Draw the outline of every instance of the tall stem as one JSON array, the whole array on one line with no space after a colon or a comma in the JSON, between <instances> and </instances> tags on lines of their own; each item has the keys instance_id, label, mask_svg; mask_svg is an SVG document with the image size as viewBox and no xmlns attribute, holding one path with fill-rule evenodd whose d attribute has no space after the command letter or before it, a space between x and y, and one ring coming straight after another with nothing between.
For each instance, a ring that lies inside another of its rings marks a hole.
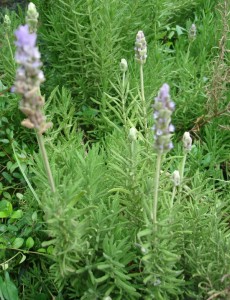
<instances>
[{"instance_id":1,"label":"tall stem","mask_svg":"<svg viewBox=\"0 0 230 300\"><path fill-rule=\"evenodd\" d=\"M55 193L55 191L56 191L54 182L50 166L48 159L47 153L45 148L44 141L42 134L41 134L37 132L37 138L38 142L41 152L43 161L47 175L50 186L52 192Z\"/></svg>"},{"instance_id":2,"label":"tall stem","mask_svg":"<svg viewBox=\"0 0 230 300\"><path fill-rule=\"evenodd\" d=\"M14 54L13 56L13 54L11 45L9 39L8 33L6 33L6 38L8 45L11 56L12 61L15 66Z\"/></svg>"},{"instance_id":3,"label":"tall stem","mask_svg":"<svg viewBox=\"0 0 230 300\"><path fill-rule=\"evenodd\" d=\"M173 208L174 200L176 193L176 187L174 184L172 196L170 204L170 209L172 209Z\"/></svg>"},{"instance_id":4,"label":"tall stem","mask_svg":"<svg viewBox=\"0 0 230 300\"><path fill-rule=\"evenodd\" d=\"M144 130L146 138L147 138L147 120L146 105L144 89L144 81L143 68L143 64L140 64L140 74L141 90L141 95L143 111L144 126Z\"/></svg>"},{"instance_id":5,"label":"tall stem","mask_svg":"<svg viewBox=\"0 0 230 300\"><path fill-rule=\"evenodd\" d=\"M187 158L187 154L185 151L182 161L180 171L180 178L181 184L183 181L184 172L186 159Z\"/></svg>"},{"instance_id":6,"label":"tall stem","mask_svg":"<svg viewBox=\"0 0 230 300\"><path fill-rule=\"evenodd\" d=\"M122 109L123 119L125 130L127 130L127 121L125 108L126 102L125 96L126 78L126 73L127 72L123 71L122 78Z\"/></svg>"},{"instance_id":7,"label":"tall stem","mask_svg":"<svg viewBox=\"0 0 230 300\"><path fill-rule=\"evenodd\" d=\"M156 168L155 178L154 193L153 203L152 212L152 218L153 224L156 224L157 222L157 209L158 199L159 181L160 173L161 163L161 159L162 155L160 154L157 155Z\"/></svg>"}]
</instances>

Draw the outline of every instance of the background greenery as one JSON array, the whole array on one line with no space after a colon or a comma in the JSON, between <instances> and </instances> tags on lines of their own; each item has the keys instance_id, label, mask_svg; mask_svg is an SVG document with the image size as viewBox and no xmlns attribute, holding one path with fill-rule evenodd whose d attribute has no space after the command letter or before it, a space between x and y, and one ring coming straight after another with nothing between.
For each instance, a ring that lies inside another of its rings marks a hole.
<instances>
[{"instance_id":1,"label":"background greenery","mask_svg":"<svg viewBox=\"0 0 230 300\"><path fill-rule=\"evenodd\" d=\"M42 85L41 90L46 99L46 115L55 124L45 139L59 195L54 199L50 193L34 134L19 125L24 116L18 110L19 98L10 92L14 79L16 66L12 54L15 50L13 33L19 24L25 24L25 10L19 8L15 11L4 10L1 15L0 88L0 165L1 169L0 186L0 243L1 251L0 300L36 299L228 299L230 266L229 213L230 136L229 131L229 19L227 15L230 10L228 2L223 0L198 0L112 1L41 0L34 1L39 12L38 44L41 52L46 82ZM176 110L173 116L176 131L173 139L175 147L166 158L162 167L163 172L160 180L159 225L157 234L146 222L145 207L152 198L155 158L152 146L147 148L141 132L142 126L139 91L139 70L134 58L134 43L137 30L144 30L148 46L148 57L144 69L145 90L147 103L148 123L152 126L152 103L161 85L166 82L170 85L172 98L176 104ZM190 131L194 140L193 148L188 157L185 172L185 186L177 195L173 208L169 209L172 187L169 174L179 167L182 157L181 137L185 131ZM128 75L124 94L119 65L121 58L128 60ZM134 125L140 130L134 153L128 138L128 129ZM187 35L192 22L197 25L197 38L191 42ZM123 124L121 99L125 99L128 124ZM11 25L8 29L3 22L4 13L10 15Z\"/></svg>"}]
</instances>

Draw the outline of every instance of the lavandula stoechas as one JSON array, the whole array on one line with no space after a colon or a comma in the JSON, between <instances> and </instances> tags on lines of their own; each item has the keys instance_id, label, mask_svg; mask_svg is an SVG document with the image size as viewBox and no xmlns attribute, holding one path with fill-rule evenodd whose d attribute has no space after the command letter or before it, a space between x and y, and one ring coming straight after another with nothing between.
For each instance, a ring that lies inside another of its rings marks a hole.
<instances>
[{"instance_id":1,"label":"lavandula stoechas","mask_svg":"<svg viewBox=\"0 0 230 300\"><path fill-rule=\"evenodd\" d=\"M154 112L153 115L155 122L153 127L154 135L154 147L157 153L156 170L155 178L154 195L152 211L152 220L154 224L157 222L157 210L158 196L159 180L161 164L161 159L162 155L168 152L173 146L171 139L171 134L174 130L174 126L171 123L171 116L174 109L176 105L171 100L169 92L169 85L165 83L161 88L158 95L155 99L155 103L153 105Z\"/></svg>"},{"instance_id":2,"label":"lavandula stoechas","mask_svg":"<svg viewBox=\"0 0 230 300\"><path fill-rule=\"evenodd\" d=\"M147 44L143 31L138 31L137 36L136 34L135 49L134 47L135 53L135 57L136 61L140 64L140 73L141 93L142 105L143 113L144 131L147 139L147 132L148 128L147 119L146 104L144 90L144 84L143 65L145 64L147 56Z\"/></svg>"},{"instance_id":3,"label":"lavandula stoechas","mask_svg":"<svg viewBox=\"0 0 230 300\"><path fill-rule=\"evenodd\" d=\"M42 110L44 104L44 100L40 94L40 84L45 80L43 73L40 69L42 65L40 58L40 53L36 45L37 34L29 32L29 26L25 25L18 28L15 33L17 50L16 49L15 59L19 66L16 73L16 77L13 91L21 95L22 97L19 108L28 118L21 122L24 127L35 129L38 141L41 151L49 182L52 192L55 191L54 183L46 152L42 135L47 129L51 127L52 123L46 123L46 118Z\"/></svg>"}]
</instances>

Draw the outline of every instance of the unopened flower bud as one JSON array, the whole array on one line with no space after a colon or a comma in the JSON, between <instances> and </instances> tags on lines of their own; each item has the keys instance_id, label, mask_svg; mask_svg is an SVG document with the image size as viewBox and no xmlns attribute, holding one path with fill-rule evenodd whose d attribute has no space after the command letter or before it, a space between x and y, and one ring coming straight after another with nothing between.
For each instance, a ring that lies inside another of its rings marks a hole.
<instances>
[{"instance_id":1,"label":"unopened flower bud","mask_svg":"<svg viewBox=\"0 0 230 300\"><path fill-rule=\"evenodd\" d=\"M192 143L192 139L189 132L185 132L183 136L183 145L184 151L189 152L191 151Z\"/></svg>"},{"instance_id":2,"label":"unopened flower bud","mask_svg":"<svg viewBox=\"0 0 230 300\"><path fill-rule=\"evenodd\" d=\"M5 15L4 18L4 25L7 31L9 30L11 25L11 21L8 15Z\"/></svg>"},{"instance_id":3,"label":"unopened flower bud","mask_svg":"<svg viewBox=\"0 0 230 300\"><path fill-rule=\"evenodd\" d=\"M146 62L147 54L147 45L145 37L143 31L138 31L138 32L136 36L135 49L134 47L135 53L135 59L136 59L138 63L143 64Z\"/></svg>"},{"instance_id":4,"label":"unopened flower bud","mask_svg":"<svg viewBox=\"0 0 230 300\"><path fill-rule=\"evenodd\" d=\"M28 8L26 18L26 23L28 24L30 33L36 32L37 30L37 26L39 14L37 11L36 7L34 3L30 2L28 6Z\"/></svg>"},{"instance_id":5,"label":"unopened flower bud","mask_svg":"<svg viewBox=\"0 0 230 300\"><path fill-rule=\"evenodd\" d=\"M120 66L120 68L122 72L126 72L128 68L128 65L126 59L121 59Z\"/></svg>"},{"instance_id":6,"label":"unopened flower bud","mask_svg":"<svg viewBox=\"0 0 230 300\"><path fill-rule=\"evenodd\" d=\"M137 140L137 129L134 127L130 128L130 129L128 137L130 141L134 141Z\"/></svg>"},{"instance_id":7,"label":"unopened flower bud","mask_svg":"<svg viewBox=\"0 0 230 300\"><path fill-rule=\"evenodd\" d=\"M174 186L179 186L180 184L180 175L178 170L175 170L172 174L172 180L174 184Z\"/></svg>"},{"instance_id":8,"label":"unopened flower bud","mask_svg":"<svg viewBox=\"0 0 230 300\"><path fill-rule=\"evenodd\" d=\"M192 41L193 40L196 38L196 34L197 30L196 29L196 25L194 24L192 24L190 29L189 32L189 37Z\"/></svg>"}]
</instances>

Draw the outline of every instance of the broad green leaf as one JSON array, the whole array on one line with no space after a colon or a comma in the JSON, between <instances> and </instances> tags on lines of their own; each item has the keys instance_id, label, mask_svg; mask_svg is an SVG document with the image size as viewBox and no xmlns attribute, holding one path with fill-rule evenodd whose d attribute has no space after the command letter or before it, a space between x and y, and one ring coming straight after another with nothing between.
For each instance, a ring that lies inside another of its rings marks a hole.
<instances>
[{"instance_id":1,"label":"broad green leaf","mask_svg":"<svg viewBox=\"0 0 230 300\"><path fill-rule=\"evenodd\" d=\"M24 243L24 239L22 238L16 238L12 244L12 247L16 249L20 248L23 244Z\"/></svg>"},{"instance_id":2,"label":"broad green leaf","mask_svg":"<svg viewBox=\"0 0 230 300\"><path fill-rule=\"evenodd\" d=\"M10 218L15 219L20 219L21 218L23 214L22 210L16 210L18 211L14 211L11 215Z\"/></svg>"},{"instance_id":3,"label":"broad green leaf","mask_svg":"<svg viewBox=\"0 0 230 300\"><path fill-rule=\"evenodd\" d=\"M3 294L6 299L7 300L19 300L18 293L17 289L15 285L11 280L9 276L8 272L5 272L5 281L3 285Z\"/></svg>"},{"instance_id":4,"label":"broad green leaf","mask_svg":"<svg viewBox=\"0 0 230 300\"><path fill-rule=\"evenodd\" d=\"M28 237L26 241L26 247L29 249L33 247L34 245L34 241L32 237Z\"/></svg>"},{"instance_id":5,"label":"broad green leaf","mask_svg":"<svg viewBox=\"0 0 230 300\"><path fill-rule=\"evenodd\" d=\"M13 179L11 175L10 174L6 172L2 172L2 176L10 183L11 183Z\"/></svg>"},{"instance_id":6,"label":"broad green leaf","mask_svg":"<svg viewBox=\"0 0 230 300\"><path fill-rule=\"evenodd\" d=\"M32 218L31 216L33 222L36 222L37 220L37 212L36 211L32 214Z\"/></svg>"},{"instance_id":7,"label":"broad green leaf","mask_svg":"<svg viewBox=\"0 0 230 300\"><path fill-rule=\"evenodd\" d=\"M9 217L12 213L13 207L12 209L12 204L7 200L1 200L0 203L0 218L4 218Z\"/></svg>"}]
</instances>

